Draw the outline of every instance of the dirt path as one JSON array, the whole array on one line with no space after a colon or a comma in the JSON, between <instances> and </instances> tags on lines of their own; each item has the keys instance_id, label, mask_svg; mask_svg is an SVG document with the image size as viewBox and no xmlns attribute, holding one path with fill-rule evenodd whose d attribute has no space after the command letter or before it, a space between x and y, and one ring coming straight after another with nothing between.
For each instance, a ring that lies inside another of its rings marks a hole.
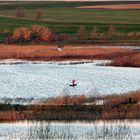
<instances>
[{"instance_id":1,"label":"dirt path","mask_svg":"<svg viewBox=\"0 0 140 140\"><path fill-rule=\"evenodd\" d=\"M78 8L90 8L99 9L97 8L102 9L140 9L140 4L114 4L110 5L103 5L89 6L85 6L75 7Z\"/></svg>"}]
</instances>

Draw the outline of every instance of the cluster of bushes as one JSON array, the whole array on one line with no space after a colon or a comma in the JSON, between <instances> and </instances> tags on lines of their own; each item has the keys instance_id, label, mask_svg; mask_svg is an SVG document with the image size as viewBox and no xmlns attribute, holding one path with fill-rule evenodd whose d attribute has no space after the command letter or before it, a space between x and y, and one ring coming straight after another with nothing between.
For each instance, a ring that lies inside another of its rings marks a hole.
<instances>
[{"instance_id":1,"label":"cluster of bushes","mask_svg":"<svg viewBox=\"0 0 140 140\"><path fill-rule=\"evenodd\" d=\"M61 42L72 42L74 43L82 41L86 41L109 40L117 40L115 39L124 40L137 39L137 41L140 37L140 32L126 32L128 33L118 31L114 25L110 25L110 26L106 32L101 32L99 28L95 26L89 31L87 30L85 26L81 25L77 33L73 35L66 33L53 33L47 26L39 25L32 25L34 26L24 27L19 27L14 30L11 37L11 34L9 30L6 30L0 31L0 33L4 34L7 36L5 40L5 43L16 43L35 42L56 42L60 42L60 44L64 44ZM38 19L41 13L38 10Z\"/></svg>"},{"instance_id":2,"label":"cluster of bushes","mask_svg":"<svg viewBox=\"0 0 140 140\"><path fill-rule=\"evenodd\" d=\"M33 41L37 40L42 41L46 41L50 40L52 36L52 32L47 28L49 27L41 26L34 25L30 27L20 27L15 29L11 38L13 38L11 39L17 42Z\"/></svg>"},{"instance_id":3,"label":"cluster of bushes","mask_svg":"<svg viewBox=\"0 0 140 140\"><path fill-rule=\"evenodd\" d=\"M73 39L72 38L69 34L65 33L56 34L50 31L48 27L46 26L38 25L34 25L30 27L22 27L16 28L13 32L12 36L9 38L8 39L9 42L19 43L30 42L42 42L57 41L61 41Z\"/></svg>"},{"instance_id":4,"label":"cluster of bushes","mask_svg":"<svg viewBox=\"0 0 140 140\"><path fill-rule=\"evenodd\" d=\"M34 26L26 27L19 27L14 30L12 36L6 39L5 40L6 43L16 43L33 42L45 42L56 41L54 42L61 41L59 42L66 41L71 41L75 42L83 40L99 40L104 39L102 40L119 39L139 39L140 37L140 32L130 32L126 33L118 31L115 26L111 25L110 26L107 32L100 32L100 30L98 27L94 26L93 29L90 30L90 32L86 30L86 27L82 25L82 26L79 27L78 33L72 36L71 34L65 33L59 33L59 34L51 32L47 26L39 25L32 25ZM4 33L9 33L9 31L5 30ZM38 13L38 19L40 15L40 14L39 10Z\"/></svg>"}]
</instances>

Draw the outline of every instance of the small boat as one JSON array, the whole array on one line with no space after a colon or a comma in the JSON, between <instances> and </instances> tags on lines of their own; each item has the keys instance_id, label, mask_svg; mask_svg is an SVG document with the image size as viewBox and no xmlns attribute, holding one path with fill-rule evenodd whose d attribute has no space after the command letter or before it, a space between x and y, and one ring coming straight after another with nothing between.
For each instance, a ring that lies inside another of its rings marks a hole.
<instances>
[{"instance_id":1,"label":"small boat","mask_svg":"<svg viewBox=\"0 0 140 140\"><path fill-rule=\"evenodd\" d=\"M73 79L72 82L73 83L68 86L74 87L77 86L76 82L77 81Z\"/></svg>"}]
</instances>

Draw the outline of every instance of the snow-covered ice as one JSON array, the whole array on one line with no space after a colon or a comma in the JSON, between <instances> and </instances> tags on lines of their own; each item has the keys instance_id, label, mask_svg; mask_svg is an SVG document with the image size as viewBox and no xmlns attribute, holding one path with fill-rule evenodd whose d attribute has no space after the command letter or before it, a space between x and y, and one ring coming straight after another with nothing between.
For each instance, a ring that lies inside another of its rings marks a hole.
<instances>
[{"instance_id":1,"label":"snow-covered ice","mask_svg":"<svg viewBox=\"0 0 140 140\"><path fill-rule=\"evenodd\" d=\"M15 64L11 65L9 61L7 62L9 63L0 65L0 98L43 98L52 97L64 94L67 92L70 94L77 94L98 95L107 94L120 93L124 93L140 89L140 68L124 68L120 67L102 66L98 66L94 64L101 64L101 62L96 61L92 63L88 63L72 65L63 65L58 62L30 62L22 61L25 63L21 63ZM77 82L77 87L70 87L71 81L74 78Z\"/></svg>"}]
</instances>

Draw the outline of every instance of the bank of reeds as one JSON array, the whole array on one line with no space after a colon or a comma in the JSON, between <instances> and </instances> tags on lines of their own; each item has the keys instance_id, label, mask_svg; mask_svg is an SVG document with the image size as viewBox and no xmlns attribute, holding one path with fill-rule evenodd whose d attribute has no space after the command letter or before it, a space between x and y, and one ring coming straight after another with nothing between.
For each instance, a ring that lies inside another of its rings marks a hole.
<instances>
[{"instance_id":1,"label":"bank of reeds","mask_svg":"<svg viewBox=\"0 0 140 140\"><path fill-rule=\"evenodd\" d=\"M26 120L59 120L57 121L67 120L71 121L76 120L100 120L125 119L139 119L140 117L140 98L139 91L135 92L122 95L111 95L100 97L96 97L76 96L66 96L48 99L44 102L36 104L26 105L19 105L1 104L0 109L0 121L5 121ZM99 100L103 101L100 105L95 103Z\"/></svg>"},{"instance_id":2,"label":"bank of reeds","mask_svg":"<svg viewBox=\"0 0 140 140\"><path fill-rule=\"evenodd\" d=\"M112 61L110 65L117 66L132 67L140 67L140 52L136 52L138 53L133 53L130 55L126 55L116 58Z\"/></svg>"},{"instance_id":3,"label":"bank of reeds","mask_svg":"<svg viewBox=\"0 0 140 140\"><path fill-rule=\"evenodd\" d=\"M126 56L135 53L136 51L126 48L118 48L112 47L104 48L96 46L92 46L82 47L80 44L79 47L74 45L67 45L61 50L63 51L59 51L57 45L50 45L46 46L42 45L38 46L37 45L21 46L17 46L11 45L7 46L3 45L0 45L0 59L15 59L34 60L38 60L47 61L52 60L56 61L65 60L71 60L92 59L112 59L117 58L122 56Z\"/></svg>"}]
</instances>

